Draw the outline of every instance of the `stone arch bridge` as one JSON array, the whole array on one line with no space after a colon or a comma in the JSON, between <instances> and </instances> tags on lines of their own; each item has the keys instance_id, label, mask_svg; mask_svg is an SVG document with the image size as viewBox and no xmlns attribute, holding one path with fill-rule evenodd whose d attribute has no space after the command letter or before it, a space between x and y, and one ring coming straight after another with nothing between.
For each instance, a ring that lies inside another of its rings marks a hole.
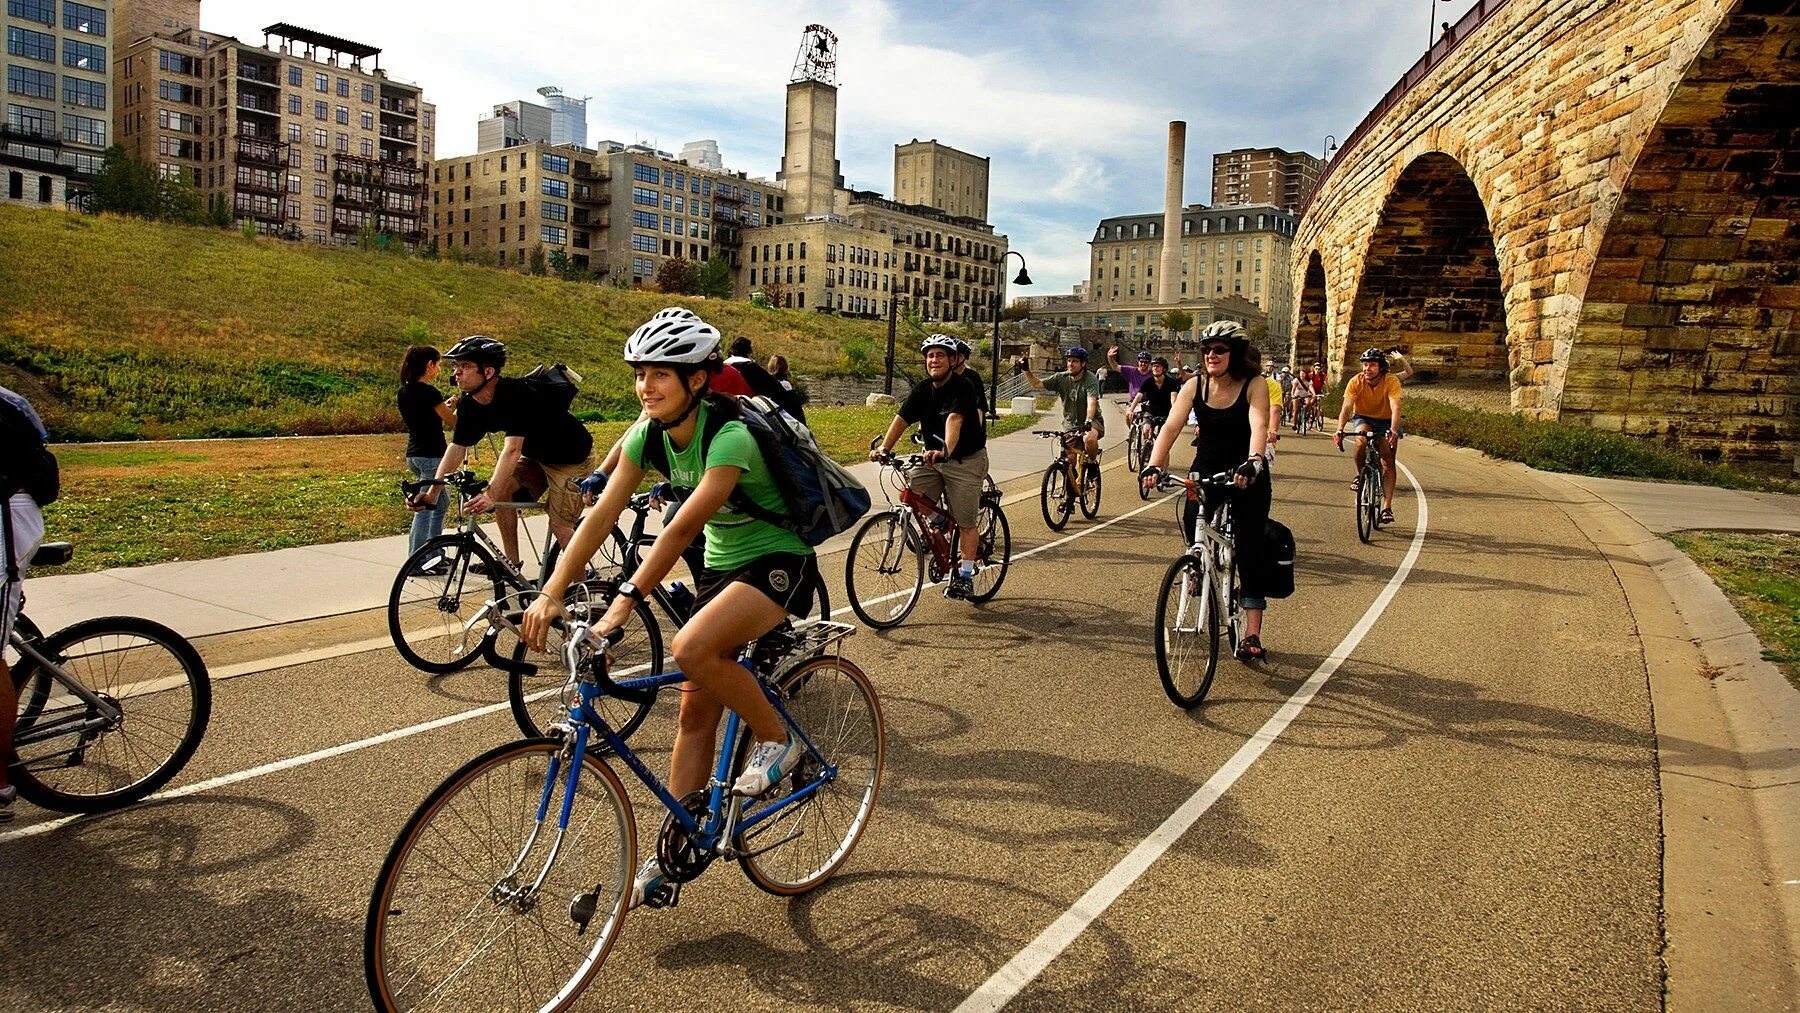
<instances>
[{"instance_id":1,"label":"stone arch bridge","mask_svg":"<svg viewBox=\"0 0 1800 1013\"><path fill-rule=\"evenodd\" d=\"M1800 154L1800 3L1759 0L1482 0L1388 93L1344 144L1299 220L1292 256L1296 359L1323 358L1338 376L1366 346L1404 347L1420 372L1505 390L1519 412L1660 439L1712 459L1800 464Z\"/></svg>"}]
</instances>

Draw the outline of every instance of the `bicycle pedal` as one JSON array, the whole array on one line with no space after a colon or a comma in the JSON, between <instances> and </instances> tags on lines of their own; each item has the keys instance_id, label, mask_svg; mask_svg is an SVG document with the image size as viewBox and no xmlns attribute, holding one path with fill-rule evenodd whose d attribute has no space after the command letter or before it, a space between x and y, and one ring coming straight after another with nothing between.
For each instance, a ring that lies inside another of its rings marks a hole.
<instances>
[{"instance_id":1,"label":"bicycle pedal","mask_svg":"<svg viewBox=\"0 0 1800 1013\"><path fill-rule=\"evenodd\" d=\"M673 907L678 904L682 884L665 882L646 893L643 906L653 909L661 909Z\"/></svg>"}]
</instances>

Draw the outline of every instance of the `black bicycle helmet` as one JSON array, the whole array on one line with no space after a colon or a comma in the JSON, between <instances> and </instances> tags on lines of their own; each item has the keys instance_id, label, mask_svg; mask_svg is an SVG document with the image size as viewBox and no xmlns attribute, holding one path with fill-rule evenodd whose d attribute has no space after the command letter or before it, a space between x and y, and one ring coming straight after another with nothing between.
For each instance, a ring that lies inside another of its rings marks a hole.
<instances>
[{"instance_id":1,"label":"black bicycle helmet","mask_svg":"<svg viewBox=\"0 0 1800 1013\"><path fill-rule=\"evenodd\" d=\"M1360 358L1360 362L1376 362L1385 364L1386 358L1382 350L1378 348L1372 347L1362 351Z\"/></svg>"},{"instance_id":2,"label":"black bicycle helmet","mask_svg":"<svg viewBox=\"0 0 1800 1013\"><path fill-rule=\"evenodd\" d=\"M443 359L468 361L481 365L503 368L507 360L507 353L504 343L483 335L471 335L459 341L443 354Z\"/></svg>"}]
</instances>

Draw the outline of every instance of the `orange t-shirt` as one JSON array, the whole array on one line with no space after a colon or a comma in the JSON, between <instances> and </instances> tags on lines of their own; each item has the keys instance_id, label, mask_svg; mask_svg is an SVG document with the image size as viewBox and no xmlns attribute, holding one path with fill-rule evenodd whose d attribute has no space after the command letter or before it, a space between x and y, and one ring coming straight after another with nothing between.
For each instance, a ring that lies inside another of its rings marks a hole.
<instances>
[{"instance_id":1,"label":"orange t-shirt","mask_svg":"<svg viewBox=\"0 0 1800 1013\"><path fill-rule=\"evenodd\" d=\"M1344 398L1352 405L1352 414L1379 419L1390 418L1390 399L1401 395L1401 386L1399 379L1390 373L1384 374L1379 382L1372 386L1367 383L1359 372L1346 386Z\"/></svg>"}]
</instances>

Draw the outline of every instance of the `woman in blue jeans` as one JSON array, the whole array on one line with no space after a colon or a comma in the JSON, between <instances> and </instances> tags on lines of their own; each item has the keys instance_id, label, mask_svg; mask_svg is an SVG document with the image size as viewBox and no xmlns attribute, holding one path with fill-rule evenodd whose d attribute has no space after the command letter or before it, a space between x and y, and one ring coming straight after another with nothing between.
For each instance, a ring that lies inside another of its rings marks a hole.
<instances>
[{"instance_id":1,"label":"woman in blue jeans","mask_svg":"<svg viewBox=\"0 0 1800 1013\"><path fill-rule=\"evenodd\" d=\"M439 352L431 346L413 345L407 349L401 365L398 407L409 434L405 458L416 479L433 478L446 449L444 426L455 421L454 411L439 389L431 384L439 372ZM440 495L433 506L412 515L408 557L441 531L450 497Z\"/></svg>"}]
</instances>

